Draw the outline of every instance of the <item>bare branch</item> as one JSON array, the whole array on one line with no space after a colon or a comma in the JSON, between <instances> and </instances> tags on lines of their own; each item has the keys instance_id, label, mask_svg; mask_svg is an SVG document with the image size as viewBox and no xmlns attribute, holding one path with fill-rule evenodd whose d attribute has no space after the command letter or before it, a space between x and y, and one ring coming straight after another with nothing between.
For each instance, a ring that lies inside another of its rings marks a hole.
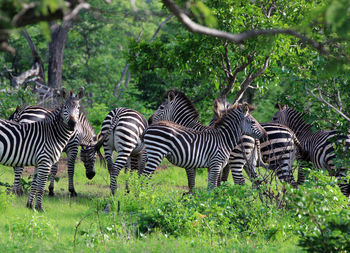
<instances>
[{"instance_id":1,"label":"bare branch","mask_svg":"<svg viewBox=\"0 0 350 253\"><path fill-rule=\"evenodd\" d=\"M224 43L225 55L224 53L223 60L223 69L226 75L228 81L228 85L221 91L219 98L225 98L229 91L230 92L231 91L236 80L238 73L241 72L246 69L247 66L253 61L254 57L252 56L248 56L248 61L239 66L236 66L235 69L234 73L232 73L230 59L229 61L228 52L227 43ZM226 63L226 67L224 66Z\"/></svg>"},{"instance_id":2,"label":"bare branch","mask_svg":"<svg viewBox=\"0 0 350 253\"><path fill-rule=\"evenodd\" d=\"M128 70L129 66L129 64L126 64L123 69L121 77L119 81L116 85L114 90L113 95L116 96L122 82L123 81L126 74Z\"/></svg>"},{"instance_id":3,"label":"bare branch","mask_svg":"<svg viewBox=\"0 0 350 253\"><path fill-rule=\"evenodd\" d=\"M310 95L315 98L322 103L327 105L328 107L332 109L336 112L342 117L348 121L350 124L350 117L344 112L340 110L323 98L321 91L321 89L315 89L318 90L318 97L311 89L307 88L306 89Z\"/></svg>"},{"instance_id":4,"label":"bare branch","mask_svg":"<svg viewBox=\"0 0 350 253\"><path fill-rule=\"evenodd\" d=\"M254 73L254 74L250 72L241 84L241 88L233 102L233 104L235 104L239 102L242 98L247 89L248 89L253 81L262 74L267 69L269 61L269 57L268 55L265 59L263 67Z\"/></svg>"},{"instance_id":5,"label":"bare branch","mask_svg":"<svg viewBox=\"0 0 350 253\"><path fill-rule=\"evenodd\" d=\"M90 4L86 3L83 2L83 3L78 4L69 14L65 15L63 19L64 21L68 21L71 20L77 16L82 9L88 9L90 8Z\"/></svg>"},{"instance_id":6,"label":"bare branch","mask_svg":"<svg viewBox=\"0 0 350 253\"><path fill-rule=\"evenodd\" d=\"M200 25L194 22L188 17L184 11L177 6L173 0L162 0L164 4L178 19L182 24L192 32L195 33L203 34L231 41L238 44L243 42L248 39L256 37L262 35L268 35L285 34L293 36L299 39L305 43L311 46L322 54L327 55L329 54L328 50L322 44L307 37L303 35L292 29L279 29L281 28L270 29L252 30L238 34L234 34L215 29Z\"/></svg>"},{"instance_id":7,"label":"bare branch","mask_svg":"<svg viewBox=\"0 0 350 253\"><path fill-rule=\"evenodd\" d=\"M170 15L163 21L162 21L153 35L150 41L152 43L158 34L161 29L174 15L172 14Z\"/></svg>"}]
</instances>

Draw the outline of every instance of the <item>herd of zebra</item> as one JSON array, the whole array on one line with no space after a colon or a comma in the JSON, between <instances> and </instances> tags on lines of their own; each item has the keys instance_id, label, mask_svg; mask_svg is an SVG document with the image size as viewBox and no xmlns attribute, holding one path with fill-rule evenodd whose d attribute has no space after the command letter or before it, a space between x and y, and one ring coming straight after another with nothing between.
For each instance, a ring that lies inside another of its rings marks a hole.
<instances>
[{"instance_id":1,"label":"herd of zebra","mask_svg":"<svg viewBox=\"0 0 350 253\"><path fill-rule=\"evenodd\" d=\"M298 180L294 180L292 166L295 159L311 161L314 167L328 170L330 175L339 178L339 185L343 194L348 197L350 193L349 183L345 179L347 168L335 168L335 142L341 143L343 150L350 150L350 135L344 135L335 130L313 132L310 125L302 119L303 114L286 106L277 106L278 110L270 123L258 123L249 113L253 108L246 103L233 105L220 98L214 102L214 116L209 126L202 125L199 120L199 114L190 100L183 92L171 89L167 93L164 101L147 121L141 113L129 108L117 108L109 112L102 124L101 132L96 136L93 128L80 108L80 100L83 95L83 88L76 95L63 89L60 94L66 101L55 109L48 109L37 106L28 106L17 109L8 120L0 120L0 164L14 167L15 173L13 191L17 194L22 194L22 189L20 179L24 166L35 166L32 184L26 207L33 208L33 202L36 197L35 209L42 210L42 200L45 189L46 181L50 180L49 195L54 195L54 179L57 172L57 163L63 151L67 153L69 191L72 197L77 195L73 184L74 166L79 147L82 160L86 169L87 178L92 179L95 175L94 166L97 154L103 159L107 159L107 165L110 176L110 190L113 195L117 187L117 178L122 168L138 171L139 175L150 177L165 157L174 165L185 168L188 180L189 193L194 192L196 168L208 168L208 188L213 188L227 180L230 170L235 184L244 184L243 168L254 184L259 184L257 177L257 168L261 166L273 171L280 180L296 186L305 180L303 171L298 171ZM115 150L117 154L115 162L112 155ZM104 157L99 150L104 147Z\"/></svg>"}]
</instances>

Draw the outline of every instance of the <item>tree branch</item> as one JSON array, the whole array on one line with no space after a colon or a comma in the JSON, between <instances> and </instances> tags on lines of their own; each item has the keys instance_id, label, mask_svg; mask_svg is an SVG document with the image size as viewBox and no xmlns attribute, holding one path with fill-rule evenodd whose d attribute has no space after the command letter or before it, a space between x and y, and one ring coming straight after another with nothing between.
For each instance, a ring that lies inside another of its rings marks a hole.
<instances>
[{"instance_id":1,"label":"tree branch","mask_svg":"<svg viewBox=\"0 0 350 253\"><path fill-rule=\"evenodd\" d=\"M325 99L323 98L322 94L321 89L315 89L318 90L318 97L311 89L307 88L306 89L310 95L322 103L327 105L328 107L332 109L336 112L342 117L348 121L350 124L350 118L348 114L340 110L330 103Z\"/></svg>"},{"instance_id":2,"label":"tree branch","mask_svg":"<svg viewBox=\"0 0 350 253\"><path fill-rule=\"evenodd\" d=\"M152 43L158 34L159 32L162 28L174 15L172 14L168 16L165 20L160 23L157 29L153 35L150 41Z\"/></svg>"},{"instance_id":3,"label":"tree branch","mask_svg":"<svg viewBox=\"0 0 350 253\"><path fill-rule=\"evenodd\" d=\"M268 55L265 59L263 67L254 73L255 74L249 73L248 75L241 84L241 88L233 102L233 104L235 104L239 102L242 98L244 94L249 87L252 82L258 77L267 69L269 61L269 57Z\"/></svg>"},{"instance_id":4,"label":"tree branch","mask_svg":"<svg viewBox=\"0 0 350 253\"><path fill-rule=\"evenodd\" d=\"M262 35L268 35L285 34L293 36L298 38L305 43L311 46L322 54L327 55L329 54L328 50L322 44L307 37L301 34L294 30L290 29L282 29L278 28L270 29L252 30L238 34L234 34L219 30L200 25L192 21L181 8L178 7L173 0L162 0L164 4L178 19L184 26L192 32L195 33L203 34L227 40L239 44L243 42L248 39L256 37Z\"/></svg>"}]
</instances>

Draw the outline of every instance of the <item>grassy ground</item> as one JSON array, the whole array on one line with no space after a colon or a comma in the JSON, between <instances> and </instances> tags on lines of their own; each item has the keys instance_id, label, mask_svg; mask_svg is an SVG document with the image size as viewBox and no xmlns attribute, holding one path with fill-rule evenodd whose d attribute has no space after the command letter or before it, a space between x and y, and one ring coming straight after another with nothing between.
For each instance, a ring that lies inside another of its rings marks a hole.
<instances>
[{"instance_id":1,"label":"grassy ground","mask_svg":"<svg viewBox=\"0 0 350 253\"><path fill-rule=\"evenodd\" d=\"M166 233L159 226L151 231L140 231L140 221L146 210L157 210L158 206L163 206L167 203L181 203L182 194L187 190L187 179L184 169L169 166L165 164L166 169L157 170L148 187L139 182L136 176L122 173L118 181L118 190L116 196L112 197L109 194L109 178L107 170L98 164L96 166L96 177L92 180L88 180L85 176L85 171L81 163L76 163L75 184L78 197L71 200L67 188L67 175L65 171L60 175L60 179L55 185L56 197L45 196L43 202L44 214L25 208L27 194L21 197L14 196L10 198L10 203L2 208L0 218L0 252L162 252L257 252L297 252L302 250L296 246L298 236L283 235L283 231L277 236L271 237L263 235L255 236L241 236L236 232L229 233L225 230L221 235L212 235L204 230L194 230L193 234L183 233ZM207 170L201 170L197 173L196 184L197 192L206 192L207 180ZM0 182L12 184L13 176L12 168L0 166ZM125 181L128 177L131 182L131 190L130 194L125 193ZM206 216L198 214L201 218ZM197 226L194 221L193 226Z\"/></svg>"}]
</instances>

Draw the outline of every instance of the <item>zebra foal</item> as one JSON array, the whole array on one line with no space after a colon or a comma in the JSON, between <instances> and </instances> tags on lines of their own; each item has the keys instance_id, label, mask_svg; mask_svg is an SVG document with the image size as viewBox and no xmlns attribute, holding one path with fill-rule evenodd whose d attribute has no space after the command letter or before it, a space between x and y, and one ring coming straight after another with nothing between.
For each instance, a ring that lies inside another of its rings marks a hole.
<instances>
[{"instance_id":1,"label":"zebra foal","mask_svg":"<svg viewBox=\"0 0 350 253\"><path fill-rule=\"evenodd\" d=\"M327 170L331 176L336 176L340 181L344 181L341 179L346 176L348 168L336 168L334 161L336 158L336 152L334 146L336 142L344 144L343 149L344 152L349 152L350 148L350 135L345 135L336 130L322 130L315 132L312 131L312 125L305 122L303 118L304 114L297 111L293 108L276 104L277 111L273 117L273 121L283 124L287 126L294 131L301 144L302 151L306 154L305 160L311 161L316 168ZM339 185L342 192L345 196L349 197L350 193L350 187L348 182L341 182ZM303 182L305 178L301 171L297 181Z\"/></svg>"},{"instance_id":2,"label":"zebra foal","mask_svg":"<svg viewBox=\"0 0 350 253\"><path fill-rule=\"evenodd\" d=\"M174 165L185 168L188 180L189 193L192 193L195 183L195 174L197 168L209 168L208 179L208 188L212 188L217 186L217 182L221 169L226 165L229 158L230 152L237 144L242 135L245 134L260 138L266 133L259 124L249 113L249 108L245 105L240 108L228 110L227 113L210 128L200 131L177 124L169 121L160 121L149 126L146 130L143 138L147 155L147 165L143 172L144 175L150 176L165 157Z\"/></svg>"},{"instance_id":3,"label":"zebra foal","mask_svg":"<svg viewBox=\"0 0 350 253\"><path fill-rule=\"evenodd\" d=\"M80 99L83 95L83 87L75 96L71 90L68 96L65 90L61 90L62 97L66 98L65 102L51 113L43 120L38 122L21 124L14 122L0 119L0 164L16 167L23 166L35 166L35 170L30 192L27 203L27 207L33 208L33 202L36 196L36 203L35 208L42 212L42 200L47 179L52 165L58 161L62 151L67 144L70 138L74 132L79 115Z\"/></svg>"},{"instance_id":4,"label":"zebra foal","mask_svg":"<svg viewBox=\"0 0 350 253\"><path fill-rule=\"evenodd\" d=\"M96 153L94 147L96 140L96 136L93 128L83 112L80 112L74 133L65 147L62 151L67 153L68 181L68 188L72 198L73 197L77 196L74 186L74 174L75 162L78 152L79 146L81 146L81 160L83 161L86 171L86 177L91 180L95 175L94 165L96 158ZM11 115L9 119L20 123L31 123L43 120L52 113L52 110L37 106L24 106L26 107L19 108ZM13 188L13 192L19 195L22 193L22 189L20 179L23 171L23 167L15 167L14 169L15 175ZM58 165L56 162L51 169L49 191L49 196L54 196L54 180L58 169Z\"/></svg>"},{"instance_id":5,"label":"zebra foal","mask_svg":"<svg viewBox=\"0 0 350 253\"><path fill-rule=\"evenodd\" d=\"M144 152L144 146L140 138L143 134L148 125L144 116L140 113L134 110L127 108L117 108L109 112L102 124L100 136L100 140L96 144L95 148L101 158L103 159L99 149L104 146L105 158L107 161L108 170L110 175L110 185L111 193L114 195L117 185L117 178L122 168L131 167L132 170L138 170L139 175L145 166L146 159L146 155ZM113 162L113 151L117 151L117 156L115 162Z\"/></svg>"}]
</instances>

